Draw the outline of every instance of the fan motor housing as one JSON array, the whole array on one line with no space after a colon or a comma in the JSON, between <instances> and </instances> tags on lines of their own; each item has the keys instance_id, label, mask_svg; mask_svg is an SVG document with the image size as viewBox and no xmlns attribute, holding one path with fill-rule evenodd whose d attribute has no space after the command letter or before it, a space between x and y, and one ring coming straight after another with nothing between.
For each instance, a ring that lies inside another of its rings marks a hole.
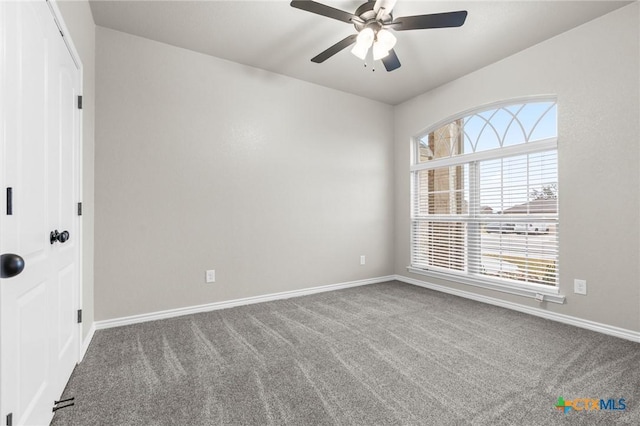
<instances>
[{"instance_id":1,"label":"fan motor housing","mask_svg":"<svg viewBox=\"0 0 640 426\"><path fill-rule=\"evenodd\" d=\"M377 15L374 11L375 1L367 1L357 8L353 14L361 18L363 22L353 22L355 27L358 32L362 31L364 28L371 27L377 32L384 24L393 21L392 14L387 14L379 22L376 18L376 14Z\"/></svg>"}]
</instances>

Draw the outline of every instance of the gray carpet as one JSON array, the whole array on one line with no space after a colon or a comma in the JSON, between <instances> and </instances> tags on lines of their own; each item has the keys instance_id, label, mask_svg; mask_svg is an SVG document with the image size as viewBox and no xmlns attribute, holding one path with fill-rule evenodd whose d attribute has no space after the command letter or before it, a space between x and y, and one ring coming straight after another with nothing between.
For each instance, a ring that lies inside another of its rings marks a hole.
<instances>
[{"instance_id":1,"label":"gray carpet","mask_svg":"<svg viewBox=\"0 0 640 426\"><path fill-rule=\"evenodd\" d=\"M464 424L494 425L509 424L640 424L640 344L397 282L391 282L98 331L83 361L75 370L63 396L76 396L76 406L58 411L52 425L337 425ZM563 413L554 408L559 395L565 398L625 398L627 410L619 412L604 411Z\"/></svg>"}]
</instances>

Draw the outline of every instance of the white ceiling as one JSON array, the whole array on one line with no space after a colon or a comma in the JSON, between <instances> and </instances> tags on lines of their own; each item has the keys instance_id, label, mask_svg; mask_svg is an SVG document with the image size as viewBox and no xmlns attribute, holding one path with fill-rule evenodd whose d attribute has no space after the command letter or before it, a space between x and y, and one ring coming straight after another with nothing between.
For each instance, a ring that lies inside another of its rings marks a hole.
<instances>
[{"instance_id":1,"label":"white ceiling","mask_svg":"<svg viewBox=\"0 0 640 426\"><path fill-rule=\"evenodd\" d=\"M91 7L96 25L102 26L296 78L394 105L404 101L623 6L630 1L561 1L549 0L527 1L421 1L399 0L393 12L396 17L461 10L468 10L468 16L464 27L396 32L398 41L395 49L403 67L388 74L380 62L375 63L375 73L346 49L321 64L311 63L311 58L356 30L352 25L290 7L286 0L148 1L92 1ZM352 13L365 0L351 1L322 0L326 4Z\"/></svg>"}]
</instances>

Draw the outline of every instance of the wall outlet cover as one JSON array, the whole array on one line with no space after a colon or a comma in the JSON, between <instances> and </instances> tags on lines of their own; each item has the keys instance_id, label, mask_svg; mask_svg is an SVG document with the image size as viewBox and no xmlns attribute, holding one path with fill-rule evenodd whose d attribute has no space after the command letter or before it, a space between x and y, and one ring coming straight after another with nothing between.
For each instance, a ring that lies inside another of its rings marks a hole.
<instances>
[{"instance_id":1,"label":"wall outlet cover","mask_svg":"<svg viewBox=\"0 0 640 426\"><path fill-rule=\"evenodd\" d=\"M207 270L205 275L206 281L207 283L211 283L215 282L215 270Z\"/></svg>"},{"instance_id":2,"label":"wall outlet cover","mask_svg":"<svg viewBox=\"0 0 640 426\"><path fill-rule=\"evenodd\" d=\"M586 280L578 279L574 279L574 293L579 294L586 295L587 293L587 285Z\"/></svg>"}]
</instances>

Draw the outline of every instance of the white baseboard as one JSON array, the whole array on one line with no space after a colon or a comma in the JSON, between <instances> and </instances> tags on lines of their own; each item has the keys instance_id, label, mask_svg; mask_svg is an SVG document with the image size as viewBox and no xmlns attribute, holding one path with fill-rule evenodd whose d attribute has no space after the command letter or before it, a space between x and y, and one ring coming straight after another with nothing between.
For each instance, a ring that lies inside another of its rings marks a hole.
<instances>
[{"instance_id":1,"label":"white baseboard","mask_svg":"<svg viewBox=\"0 0 640 426\"><path fill-rule=\"evenodd\" d=\"M552 312L538 308L526 306L511 302L466 291L452 288L419 280L399 275L395 275L394 279L406 283L450 294L477 301L513 310L578 327L605 334L640 343L640 332L621 328L576 317Z\"/></svg>"},{"instance_id":2,"label":"white baseboard","mask_svg":"<svg viewBox=\"0 0 640 426\"><path fill-rule=\"evenodd\" d=\"M81 361L96 330L122 326L198 313L230 308L238 306L290 298L359 286L395 280L414 285L513 310L555 321L613 336L640 343L640 332L621 328L576 317L552 312L470 292L427 282L399 275L393 275L341 283L251 297L155 312L94 322L81 348Z\"/></svg>"},{"instance_id":3,"label":"white baseboard","mask_svg":"<svg viewBox=\"0 0 640 426\"><path fill-rule=\"evenodd\" d=\"M83 359L85 355L92 340L96 330L96 326L95 322L90 325L91 326L87 335L84 339L80 350L80 356L78 362L82 362Z\"/></svg>"},{"instance_id":4,"label":"white baseboard","mask_svg":"<svg viewBox=\"0 0 640 426\"><path fill-rule=\"evenodd\" d=\"M198 313L230 308L238 306L290 298L359 286L384 282L396 279L394 275L335 284L315 287L305 289L281 292L264 295L200 305L167 310L94 322L93 328L97 330L128 325Z\"/></svg>"}]
</instances>

